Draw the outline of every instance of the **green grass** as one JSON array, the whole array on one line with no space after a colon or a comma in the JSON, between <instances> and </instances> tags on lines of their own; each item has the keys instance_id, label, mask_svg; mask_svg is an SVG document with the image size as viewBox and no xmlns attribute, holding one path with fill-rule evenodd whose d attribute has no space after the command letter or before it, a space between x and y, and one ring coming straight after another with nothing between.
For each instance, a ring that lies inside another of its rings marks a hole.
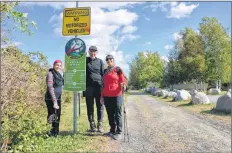
<instances>
[{"instance_id":1,"label":"green grass","mask_svg":"<svg viewBox=\"0 0 232 153\"><path fill-rule=\"evenodd\" d=\"M219 95L223 95L227 93L227 91L221 91L221 94Z\"/></svg>"},{"instance_id":2,"label":"green grass","mask_svg":"<svg viewBox=\"0 0 232 153\"><path fill-rule=\"evenodd\" d=\"M167 98L154 96L150 95L152 97L159 101L164 102L172 106L177 107L188 110L193 112L202 114L207 116L207 117L219 120L225 121L227 123L231 123L231 113L220 112L215 110L216 104L210 103L212 104L206 104L192 105L190 102L190 100L186 101L178 101L174 102L173 103L172 98Z\"/></svg>"},{"instance_id":3,"label":"green grass","mask_svg":"<svg viewBox=\"0 0 232 153\"><path fill-rule=\"evenodd\" d=\"M86 100L82 99L81 104L81 115L77 120L78 133L76 134L73 133L73 103L67 103L63 105L62 106L62 111L60 125L60 134L55 138L46 136L47 131L43 131L40 135L18 143L13 146L14 150L16 150L16 148L21 152L32 152L30 151L37 152L100 152L104 151L104 146L105 142L110 138L103 136L99 134L91 134L87 131L89 128L89 124L87 118L87 113L85 101ZM108 131L108 120L107 115L105 110L104 112L104 116L103 127L105 131ZM44 115L40 118L44 118L44 122L46 122L46 115L48 114L42 114ZM97 119L96 112L96 105L95 108L95 120Z\"/></svg>"},{"instance_id":4,"label":"green grass","mask_svg":"<svg viewBox=\"0 0 232 153\"><path fill-rule=\"evenodd\" d=\"M223 95L227 93L227 91L221 91L221 93L220 94L216 94L220 96L221 95ZM208 95L216 95L214 94L209 94L208 92L204 92Z\"/></svg>"}]
</instances>

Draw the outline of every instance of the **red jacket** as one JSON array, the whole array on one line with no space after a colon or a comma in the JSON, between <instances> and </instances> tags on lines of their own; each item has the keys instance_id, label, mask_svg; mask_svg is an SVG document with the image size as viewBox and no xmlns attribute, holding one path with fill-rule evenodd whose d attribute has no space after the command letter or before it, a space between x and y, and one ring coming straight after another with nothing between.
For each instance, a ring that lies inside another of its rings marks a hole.
<instances>
[{"instance_id":1,"label":"red jacket","mask_svg":"<svg viewBox=\"0 0 232 153\"><path fill-rule=\"evenodd\" d=\"M116 66L112 71L104 75L103 80L104 78L104 85L102 93L103 98L104 97L114 97L121 96L122 94L122 89L120 83L122 83L126 84L126 79L120 67L117 68Z\"/></svg>"}]
</instances>

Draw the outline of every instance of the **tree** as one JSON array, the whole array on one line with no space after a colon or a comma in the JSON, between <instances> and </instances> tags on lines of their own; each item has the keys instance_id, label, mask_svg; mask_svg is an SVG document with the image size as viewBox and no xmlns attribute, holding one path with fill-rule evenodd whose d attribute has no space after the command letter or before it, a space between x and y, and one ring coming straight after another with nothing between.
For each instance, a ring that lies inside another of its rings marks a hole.
<instances>
[{"instance_id":1,"label":"tree","mask_svg":"<svg viewBox=\"0 0 232 153\"><path fill-rule=\"evenodd\" d=\"M0 5L1 5L0 10L1 8L1 18L0 16L1 22L1 34L2 32L1 39L1 44L6 44L9 40L9 34L12 30L16 28L22 32L23 33L27 33L30 35L34 34L31 31L29 26L31 25L32 27L37 28L36 25L37 24L33 21L29 21L27 17L27 13L25 13L17 11L16 7L18 6L19 2L1 2ZM10 25L14 25L13 29L9 29L9 26L6 25L13 22L13 23L15 23Z\"/></svg>"},{"instance_id":2,"label":"tree","mask_svg":"<svg viewBox=\"0 0 232 153\"><path fill-rule=\"evenodd\" d=\"M137 63L135 62L137 62L136 59L135 60L134 58L130 64L129 82L129 86L131 86L136 89L138 89L139 88L138 75Z\"/></svg>"},{"instance_id":3,"label":"tree","mask_svg":"<svg viewBox=\"0 0 232 153\"><path fill-rule=\"evenodd\" d=\"M231 44L231 38L227 32L227 30L220 24L216 18L213 18L205 17L200 24L200 33L203 39L204 43L205 62L206 64L206 76L207 80L222 80L223 83L228 82L229 82L230 78L230 66L231 60L229 56L230 54L231 47L230 42Z\"/></svg>"},{"instance_id":4,"label":"tree","mask_svg":"<svg viewBox=\"0 0 232 153\"><path fill-rule=\"evenodd\" d=\"M194 31L194 30L190 28L186 28L182 33L183 37L182 36L183 45L181 49L179 49L179 54L178 58L180 65L182 69L181 76L182 74L183 81L190 81L195 80L200 81L204 79L205 64L204 53L204 43L201 36Z\"/></svg>"},{"instance_id":5,"label":"tree","mask_svg":"<svg viewBox=\"0 0 232 153\"><path fill-rule=\"evenodd\" d=\"M148 83L152 82L157 84L158 85L161 83L163 75L164 75L164 62L160 57L160 55L156 52L154 53L150 51L146 52L139 52L137 56L135 58L130 65L131 66L130 77L130 81L131 85L134 85L142 87L146 87Z\"/></svg>"}]
</instances>

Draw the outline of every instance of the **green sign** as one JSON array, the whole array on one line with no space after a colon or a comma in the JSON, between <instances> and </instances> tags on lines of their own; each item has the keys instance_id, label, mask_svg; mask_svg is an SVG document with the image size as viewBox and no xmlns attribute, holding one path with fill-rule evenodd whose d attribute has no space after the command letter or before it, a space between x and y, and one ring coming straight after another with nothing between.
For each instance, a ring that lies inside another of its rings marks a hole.
<instances>
[{"instance_id":1,"label":"green sign","mask_svg":"<svg viewBox=\"0 0 232 153\"><path fill-rule=\"evenodd\" d=\"M73 91L84 91L86 88L86 46L83 40L78 38L74 38L70 40L69 40L66 45L65 48L65 64L64 83L64 90Z\"/></svg>"}]
</instances>

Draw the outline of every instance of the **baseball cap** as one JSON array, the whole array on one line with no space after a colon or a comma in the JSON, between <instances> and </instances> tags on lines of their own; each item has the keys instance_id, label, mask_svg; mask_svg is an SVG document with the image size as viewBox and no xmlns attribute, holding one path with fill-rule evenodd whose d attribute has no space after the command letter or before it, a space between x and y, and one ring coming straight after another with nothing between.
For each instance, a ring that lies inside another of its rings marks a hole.
<instances>
[{"instance_id":1,"label":"baseball cap","mask_svg":"<svg viewBox=\"0 0 232 153\"><path fill-rule=\"evenodd\" d=\"M93 50L97 51L97 47L95 46L90 46L89 50Z\"/></svg>"}]
</instances>

